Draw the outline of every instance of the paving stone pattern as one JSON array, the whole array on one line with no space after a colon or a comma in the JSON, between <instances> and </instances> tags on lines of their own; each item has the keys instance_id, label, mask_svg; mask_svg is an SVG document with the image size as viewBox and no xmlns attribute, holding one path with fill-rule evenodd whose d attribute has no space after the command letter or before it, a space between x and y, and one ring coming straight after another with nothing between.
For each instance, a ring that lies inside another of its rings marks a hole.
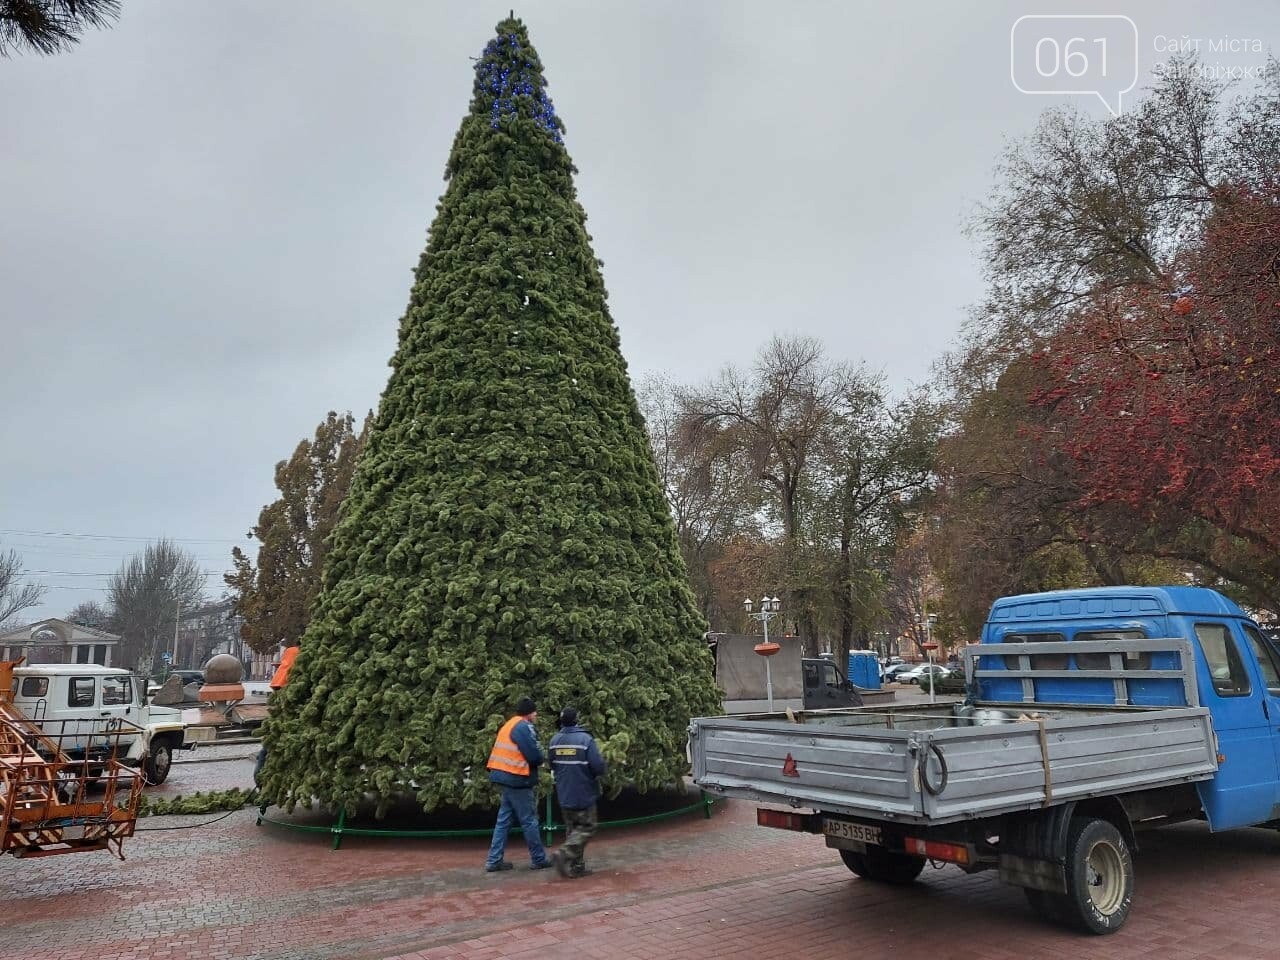
<instances>
[{"instance_id":1,"label":"paving stone pattern","mask_svg":"<svg viewBox=\"0 0 1280 960\"><path fill-rule=\"evenodd\" d=\"M323 837L257 826L248 810L201 829L147 832L128 843L123 864L102 853L28 861L0 860L0 960L430 960L520 957L541 959L774 957L921 960L1194 960L1258 960L1280 956L1274 905L1280 894L1280 836L1253 829L1213 837L1199 824L1176 827L1143 837L1134 915L1125 931L1108 938L1084 937L1033 918L1020 891L1001 885L989 874L969 878L953 867L927 871L913 888L890 888L858 880L814 837L758 828L748 804L727 804L708 822L696 816L635 828L602 831L588 851L596 875L575 882L524 869L528 859L519 840L508 849L517 870L488 876L481 871L486 844L483 840L421 841L349 838L333 853ZM204 790L244 784L252 760L208 765L197 774ZM179 826L211 818L151 818L142 827ZM177 793L194 770L180 770L166 787Z\"/></svg>"}]
</instances>

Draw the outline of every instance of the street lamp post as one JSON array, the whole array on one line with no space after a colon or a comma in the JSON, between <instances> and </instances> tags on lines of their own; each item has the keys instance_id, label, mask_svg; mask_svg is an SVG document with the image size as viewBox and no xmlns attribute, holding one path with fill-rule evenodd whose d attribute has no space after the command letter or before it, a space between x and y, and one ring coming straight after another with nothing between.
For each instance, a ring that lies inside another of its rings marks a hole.
<instances>
[{"instance_id":1,"label":"street lamp post","mask_svg":"<svg viewBox=\"0 0 1280 960\"><path fill-rule=\"evenodd\" d=\"M931 704L936 702L934 668L934 651L938 649L938 644L932 641L932 627L938 617L934 614L927 614L924 621L924 625L926 641L922 646L926 650L929 668L929 691Z\"/></svg>"},{"instance_id":2,"label":"street lamp post","mask_svg":"<svg viewBox=\"0 0 1280 960\"><path fill-rule=\"evenodd\" d=\"M759 621L763 624L764 641L754 647L755 652L765 658L766 674L766 689L769 713L774 711L770 658L781 649L780 645L769 640L768 631L769 620L780 612L781 602L779 598L765 596L760 600L760 612L753 612L753 601L749 598L744 599L743 604L748 617Z\"/></svg>"}]
</instances>

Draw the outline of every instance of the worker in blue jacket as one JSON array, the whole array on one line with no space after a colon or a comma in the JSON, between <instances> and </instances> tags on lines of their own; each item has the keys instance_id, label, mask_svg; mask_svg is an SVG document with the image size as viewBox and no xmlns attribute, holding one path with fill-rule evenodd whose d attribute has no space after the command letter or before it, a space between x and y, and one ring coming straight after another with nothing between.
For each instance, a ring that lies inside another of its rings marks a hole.
<instances>
[{"instance_id":1,"label":"worker in blue jacket","mask_svg":"<svg viewBox=\"0 0 1280 960\"><path fill-rule=\"evenodd\" d=\"M599 779L606 773L606 764L593 737L578 724L578 713L575 707L567 706L560 713L560 729L552 738L548 752L557 794L565 819L567 834L565 841L552 857L558 872L566 878L583 877L591 872L586 866L584 856L586 845L597 829L597 801L599 794Z\"/></svg>"}]
</instances>

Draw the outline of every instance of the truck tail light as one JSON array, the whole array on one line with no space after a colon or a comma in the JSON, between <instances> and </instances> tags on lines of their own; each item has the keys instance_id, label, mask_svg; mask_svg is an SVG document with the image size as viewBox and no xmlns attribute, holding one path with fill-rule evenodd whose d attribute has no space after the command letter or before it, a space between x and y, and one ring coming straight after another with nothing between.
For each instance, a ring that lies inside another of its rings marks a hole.
<instances>
[{"instance_id":1,"label":"truck tail light","mask_svg":"<svg viewBox=\"0 0 1280 960\"><path fill-rule=\"evenodd\" d=\"M914 838L905 838L904 843L904 850L908 853L934 860L966 865L970 862L970 856L968 848L964 845L930 841Z\"/></svg>"},{"instance_id":2,"label":"truck tail light","mask_svg":"<svg viewBox=\"0 0 1280 960\"><path fill-rule=\"evenodd\" d=\"M757 808L757 824L761 826L794 831L810 832L809 819L807 815L767 809Z\"/></svg>"}]
</instances>

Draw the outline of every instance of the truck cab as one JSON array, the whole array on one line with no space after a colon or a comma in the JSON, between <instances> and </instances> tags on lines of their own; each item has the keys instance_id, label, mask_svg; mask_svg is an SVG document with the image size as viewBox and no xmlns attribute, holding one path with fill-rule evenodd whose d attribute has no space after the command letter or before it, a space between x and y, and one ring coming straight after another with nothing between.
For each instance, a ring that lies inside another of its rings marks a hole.
<instances>
[{"instance_id":1,"label":"truck cab","mask_svg":"<svg viewBox=\"0 0 1280 960\"><path fill-rule=\"evenodd\" d=\"M833 660L826 658L805 658L801 661L803 685L803 710L814 710L861 706L863 702L862 696L853 683L843 676Z\"/></svg>"},{"instance_id":2,"label":"truck cab","mask_svg":"<svg viewBox=\"0 0 1280 960\"><path fill-rule=\"evenodd\" d=\"M19 667L13 671L13 704L21 714L58 740L64 753L73 758L95 758L95 738L87 732L103 720L113 721L122 732L116 740L117 749L125 753L115 758L128 765L141 768L149 784L160 784L168 777L175 750L195 748L186 737L186 728L179 710L148 704L144 679L122 669L91 664L53 664Z\"/></svg>"},{"instance_id":3,"label":"truck cab","mask_svg":"<svg viewBox=\"0 0 1280 960\"><path fill-rule=\"evenodd\" d=\"M981 641L1017 651L1017 644L1182 637L1192 642L1196 683L1194 698L1209 710L1221 760L1217 776L1198 785L1204 816L1214 832L1280 819L1280 660L1274 642L1231 600L1212 590L1189 587L1130 587L1066 591L996 600ZM1117 683L1110 679L1090 679L1080 671L1110 665L1108 654L1060 653L979 658L977 700L1143 707L1183 706L1193 699L1182 683L1152 675L1178 666L1177 653L1135 653L1116 660L1128 677L1123 698L1117 698Z\"/></svg>"}]
</instances>

